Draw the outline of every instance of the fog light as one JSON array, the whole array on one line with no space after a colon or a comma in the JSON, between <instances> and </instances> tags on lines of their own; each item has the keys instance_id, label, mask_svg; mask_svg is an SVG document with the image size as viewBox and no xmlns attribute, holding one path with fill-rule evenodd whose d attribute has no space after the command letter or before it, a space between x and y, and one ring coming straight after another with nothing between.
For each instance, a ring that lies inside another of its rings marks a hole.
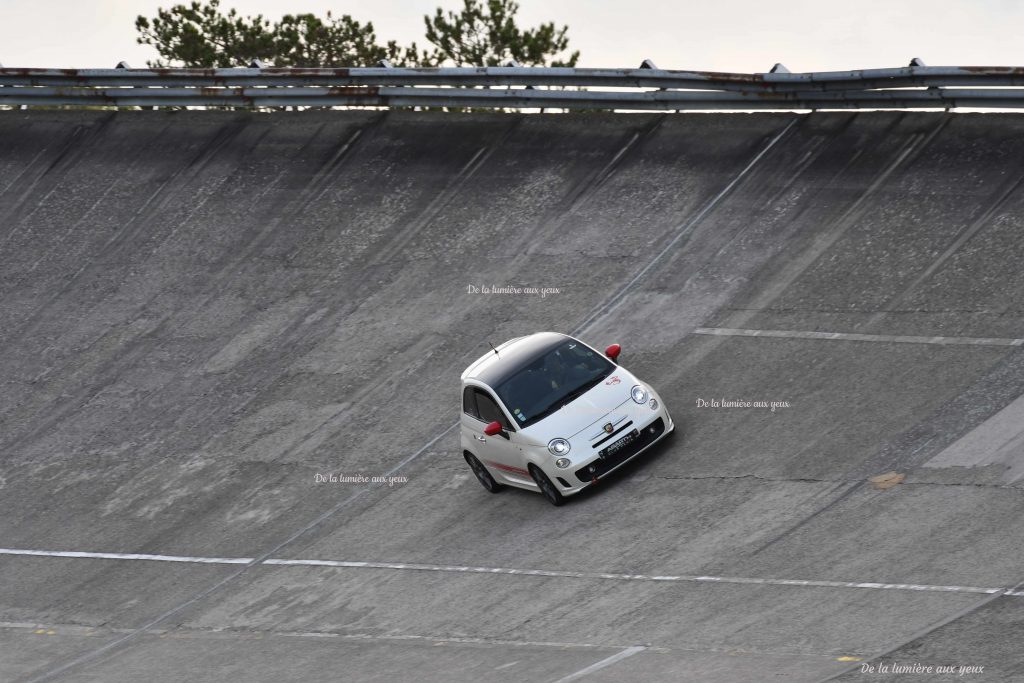
<instances>
[{"instance_id":1,"label":"fog light","mask_svg":"<svg viewBox=\"0 0 1024 683\"><path fill-rule=\"evenodd\" d=\"M596 469L594 465L592 465L588 467L588 471L592 473L593 473L597 470Z\"/></svg>"},{"instance_id":2,"label":"fog light","mask_svg":"<svg viewBox=\"0 0 1024 683\"><path fill-rule=\"evenodd\" d=\"M571 461L567 458L558 458L555 462L556 467L564 469L569 467L571 465Z\"/></svg>"},{"instance_id":3,"label":"fog light","mask_svg":"<svg viewBox=\"0 0 1024 683\"><path fill-rule=\"evenodd\" d=\"M656 410L658 407L658 402L655 398L651 398L649 402L649 405L652 410Z\"/></svg>"}]
</instances>

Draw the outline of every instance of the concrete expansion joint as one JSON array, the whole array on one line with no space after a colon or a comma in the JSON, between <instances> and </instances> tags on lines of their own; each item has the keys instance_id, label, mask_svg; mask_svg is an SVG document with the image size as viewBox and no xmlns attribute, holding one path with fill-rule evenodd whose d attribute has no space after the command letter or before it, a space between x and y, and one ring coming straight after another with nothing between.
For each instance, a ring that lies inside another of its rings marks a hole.
<instances>
[{"instance_id":1,"label":"concrete expansion joint","mask_svg":"<svg viewBox=\"0 0 1024 683\"><path fill-rule=\"evenodd\" d=\"M411 641L441 644L463 644L486 645L501 647L536 647L619 650L639 646L602 642L537 641L450 634L432 634L375 633L338 631L301 631L254 627L224 627L178 624L171 628L150 629L148 633L159 638L233 638L256 639L276 637L287 638L311 638L368 641ZM131 628L115 627L104 624L88 625L69 622L59 624L27 622L0 622L0 629L46 631L55 634L90 637L133 632ZM640 646L652 652L669 653L671 649L644 644Z\"/></svg>"},{"instance_id":2,"label":"concrete expansion joint","mask_svg":"<svg viewBox=\"0 0 1024 683\"><path fill-rule=\"evenodd\" d=\"M960 487L986 489L1003 489L1014 490L1024 492L1024 481L1019 483L1009 484L994 484L967 482L903 482L901 486L923 487L923 486L946 487Z\"/></svg>"}]
</instances>

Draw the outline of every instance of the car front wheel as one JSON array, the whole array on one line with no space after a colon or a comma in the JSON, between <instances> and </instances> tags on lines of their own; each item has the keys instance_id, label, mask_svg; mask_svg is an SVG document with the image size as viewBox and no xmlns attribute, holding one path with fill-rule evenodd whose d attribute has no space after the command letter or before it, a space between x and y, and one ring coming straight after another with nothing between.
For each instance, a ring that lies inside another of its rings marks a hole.
<instances>
[{"instance_id":1,"label":"car front wheel","mask_svg":"<svg viewBox=\"0 0 1024 683\"><path fill-rule=\"evenodd\" d=\"M529 470L532 477L547 500L554 506L560 506L565 502L565 498L550 480L544 472L534 465L530 464Z\"/></svg>"},{"instance_id":2,"label":"car front wheel","mask_svg":"<svg viewBox=\"0 0 1024 683\"><path fill-rule=\"evenodd\" d=\"M492 493L496 493L502 490L504 486L496 481L486 468L476 457L465 451L464 457L483 487L488 491Z\"/></svg>"}]
</instances>

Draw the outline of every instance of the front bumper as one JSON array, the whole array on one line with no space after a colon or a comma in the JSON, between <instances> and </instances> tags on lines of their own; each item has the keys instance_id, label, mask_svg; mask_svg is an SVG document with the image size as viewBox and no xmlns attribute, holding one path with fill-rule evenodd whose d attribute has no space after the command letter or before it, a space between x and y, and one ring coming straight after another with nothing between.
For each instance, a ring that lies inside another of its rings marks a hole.
<instances>
[{"instance_id":1,"label":"front bumper","mask_svg":"<svg viewBox=\"0 0 1024 683\"><path fill-rule=\"evenodd\" d=\"M597 457L575 471L576 478L583 483L591 483L608 474L638 455L656 442L666 433L667 425L663 418L657 417L649 424L641 428L634 427L621 436L631 440L613 453L606 453L603 449Z\"/></svg>"},{"instance_id":2,"label":"front bumper","mask_svg":"<svg viewBox=\"0 0 1024 683\"><path fill-rule=\"evenodd\" d=\"M545 470L553 482L557 484L563 495L572 495L595 483L600 479L610 474L638 456L673 432L675 428L674 422L658 396L660 405L656 411L651 411L647 420L639 425L635 424L629 429L638 431L636 439L616 452L603 458L596 452L589 458L579 463L575 462L568 469L558 469L551 463Z\"/></svg>"}]
</instances>

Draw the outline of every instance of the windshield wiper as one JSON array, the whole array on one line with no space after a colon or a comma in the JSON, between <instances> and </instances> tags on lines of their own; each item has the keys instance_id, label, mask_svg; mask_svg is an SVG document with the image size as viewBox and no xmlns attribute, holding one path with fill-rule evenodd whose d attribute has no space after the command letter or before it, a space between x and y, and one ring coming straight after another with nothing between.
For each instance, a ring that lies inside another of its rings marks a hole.
<instances>
[{"instance_id":1,"label":"windshield wiper","mask_svg":"<svg viewBox=\"0 0 1024 683\"><path fill-rule=\"evenodd\" d=\"M561 405L558 407L562 407L591 389L604 378L599 376L589 382L583 385L558 401Z\"/></svg>"},{"instance_id":2,"label":"windshield wiper","mask_svg":"<svg viewBox=\"0 0 1024 683\"><path fill-rule=\"evenodd\" d=\"M546 408L529 419L524 426L528 426L534 424L558 409L562 407L561 398L559 400L549 404Z\"/></svg>"}]
</instances>

